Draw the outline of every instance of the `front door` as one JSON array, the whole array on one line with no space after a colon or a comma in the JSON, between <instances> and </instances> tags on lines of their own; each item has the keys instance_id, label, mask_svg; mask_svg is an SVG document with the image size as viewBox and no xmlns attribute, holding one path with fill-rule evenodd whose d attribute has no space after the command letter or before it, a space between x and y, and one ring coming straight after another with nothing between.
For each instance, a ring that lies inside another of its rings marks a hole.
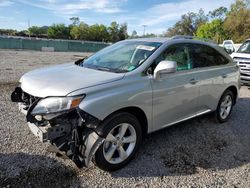
<instances>
[{"instance_id":1,"label":"front door","mask_svg":"<svg viewBox=\"0 0 250 188\"><path fill-rule=\"evenodd\" d=\"M177 62L177 72L161 75L161 79L159 81L152 79L153 97L153 118L154 130L157 130L196 115L198 105L199 87L197 83L195 72L192 68L192 63L189 57L188 49L186 48L185 44L175 44L168 47L155 61L156 64L163 60L169 60Z\"/></svg>"}]
</instances>

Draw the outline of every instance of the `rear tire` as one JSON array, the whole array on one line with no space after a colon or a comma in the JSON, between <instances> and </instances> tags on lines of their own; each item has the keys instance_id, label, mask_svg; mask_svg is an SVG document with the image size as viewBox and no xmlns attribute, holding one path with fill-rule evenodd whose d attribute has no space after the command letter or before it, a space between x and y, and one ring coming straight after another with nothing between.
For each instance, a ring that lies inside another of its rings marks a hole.
<instances>
[{"instance_id":1,"label":"rear tire","mask_svg":"<svg viewBox=\"0 0 250 188\"><path fill-rule=\"evenodd\" d=\"M102 135L105 139L104 143L99 147L95 154L95 162L98 167L106 171L112 171L117 170L123 167L129 163L134 157L142 141L142 130L139 122L136 117L131 114L125 112L121 112L113 115L105 120L101 126L103 127L101 131Z\"/></svg>"},{"instance_id":2,"label":"rear tire","mask_svg":"<svg viewBox=\"0 0 250 188\"><path fill-rule=\"evenodd\" d=\"M215 112L215 117L217 122L222 123L226 122L229 119L233 108L235 97L232 92L233 91L227 90L223 93L223 94L218 104L217 109Z\"/></svg>"}]
</instances>

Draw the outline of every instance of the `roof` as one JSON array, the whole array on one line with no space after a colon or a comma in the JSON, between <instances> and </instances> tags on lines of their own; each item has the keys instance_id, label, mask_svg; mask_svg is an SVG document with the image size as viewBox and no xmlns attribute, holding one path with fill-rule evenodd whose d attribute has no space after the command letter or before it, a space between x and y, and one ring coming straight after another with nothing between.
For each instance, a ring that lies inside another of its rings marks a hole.
<instances>
[{"instance_id":1,"label":"roof","mask_svg":"<svg viewBox=\"0 0 250 188\"><path fill-rule=\"evenodd\" d=\"M152 42L158 42L163 43L168 41L172 38L160 37L154 37L152 38L142 38L128 39L130 40L137 41Z\"/></svg>"},{"instance_id":2,"label":"roof","mask_svg":"<svg viewBox=\"0 0 250 188\"><path fill-rule=\"evenodd\" d=\"M130 39L128 40L136 41L153 42L158 42L163 43L173 40L193 40L202 42L207 43L214 44L212 45L216 44L217 46L217 43L209 39L194 37L196 36L189 36L181 35L177 35L170 38L164 37L147 38L142 38Z\"/></svg>"}]
</instances>

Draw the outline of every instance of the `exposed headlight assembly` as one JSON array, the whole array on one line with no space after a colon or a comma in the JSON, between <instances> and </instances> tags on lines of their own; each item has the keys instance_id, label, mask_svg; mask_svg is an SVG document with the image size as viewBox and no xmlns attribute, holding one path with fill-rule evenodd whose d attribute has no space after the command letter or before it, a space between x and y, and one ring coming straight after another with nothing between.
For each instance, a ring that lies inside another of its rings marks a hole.
<instances>
[{"instance_id":1,"label":"exposed headlight assembly","mask_svg":"<svg viewBox=\"0 0 250 188\"><path fill-rule=\"evenodd\" d=\"M66 97L50 97L40 100L34 108L31 113L33 115L43 115L52 113L56 113L72 109L76 108L80 103L85 96L86 95L80 95L82 96Z\"/></svg>"}]
</instances>

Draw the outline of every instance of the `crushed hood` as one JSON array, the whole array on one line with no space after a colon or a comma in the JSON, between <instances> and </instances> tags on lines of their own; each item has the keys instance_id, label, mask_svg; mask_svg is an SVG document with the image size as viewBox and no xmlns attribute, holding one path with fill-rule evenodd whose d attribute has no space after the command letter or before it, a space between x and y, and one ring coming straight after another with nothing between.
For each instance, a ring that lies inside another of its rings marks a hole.
<instances>
[{"instance_id":1,"label":"crushed hood","mask_svg":"<svg viewBox=\"0 0 250 188\"><path fill-rule=\"evenodd\" d=\"M94 86L111 82L122 79L125 73L115 73L97 70L82 67L78 66L73 63L65 64L53 66L48 68L44 68L31 71L23 75L20 80L22 90L32 95L37 97L60 96L65 96L71 92L78 89L82 89Z\"/></svg>"}]
</instances>

